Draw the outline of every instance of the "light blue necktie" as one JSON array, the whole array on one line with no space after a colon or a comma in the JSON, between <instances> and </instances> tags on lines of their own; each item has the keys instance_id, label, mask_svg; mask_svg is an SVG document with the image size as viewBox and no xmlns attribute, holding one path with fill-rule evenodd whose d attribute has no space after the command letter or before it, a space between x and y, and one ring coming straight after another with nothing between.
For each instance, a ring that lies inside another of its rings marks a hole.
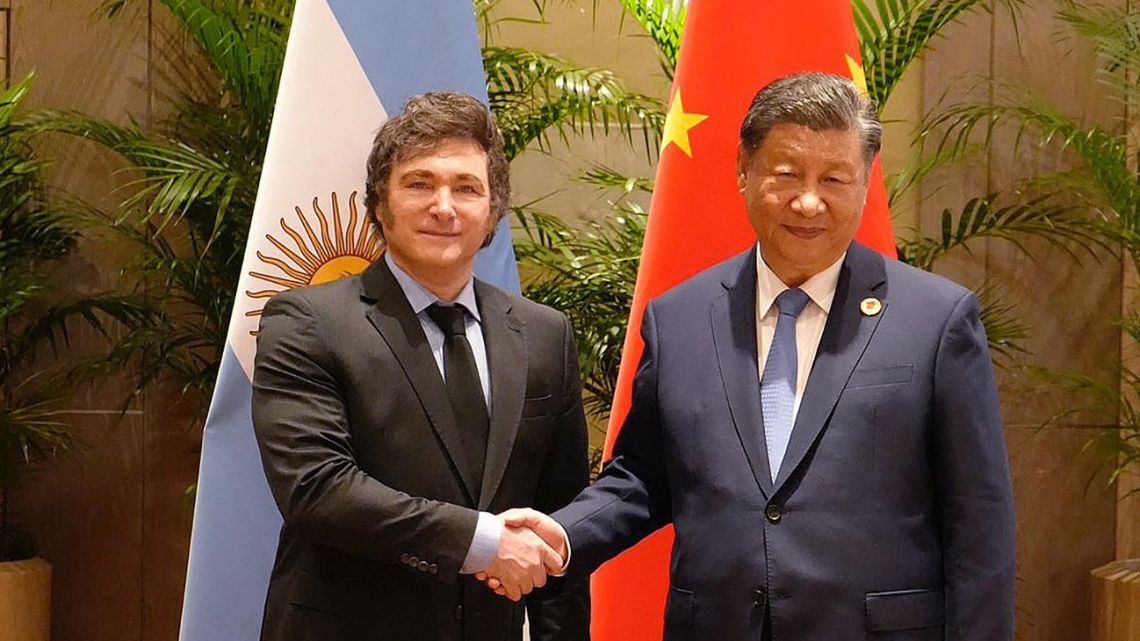
<instances>
[{"instance_id":1,"label":"light blue necktie","mask_svg":"<svg viewBox=\"0 0 1140 641\"><path fill-rule=\"evenodd\" d=\"M799 288L790 288L778 295L775 301L779 314L774 335L766 360L760 386L763 422L771 476L774 483L789 442L792 430L797 374L796 322L798 317L809 301L809 297Z\"/></svg>"}]
</instances>

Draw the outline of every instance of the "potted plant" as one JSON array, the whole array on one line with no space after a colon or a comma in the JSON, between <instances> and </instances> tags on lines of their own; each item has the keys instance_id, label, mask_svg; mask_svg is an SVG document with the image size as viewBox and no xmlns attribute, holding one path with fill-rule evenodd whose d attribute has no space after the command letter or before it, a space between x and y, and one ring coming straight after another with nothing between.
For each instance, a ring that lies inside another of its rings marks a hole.
<instances>
[{"instance_id":1,"label":"potted plant","mask_svg":"<svg viewBox=\"0 0 1140 641\"><path fill-rule=\"evenodd\" d=\"M66 214L47 205L40 179L42 167L28 141L33 129L13 117L30 86L30 77L0 93L0 641L47 641L50 615L51 565L38 557L30 534L18 526L15 493L32 465L70 449L73 439L58 411L59 403L69 391L69 382L76 378L76 368L65 368L57 353L44 353L66 343L65 323L77 316L102 331L104 318L123 320L137 317L137 307L124 298L94 296L74 301L62 301L52 290L47 264L74 251L78 237ZM52 368L43 368L44 356L51 356Z\"/></svg>"}]
</instances>

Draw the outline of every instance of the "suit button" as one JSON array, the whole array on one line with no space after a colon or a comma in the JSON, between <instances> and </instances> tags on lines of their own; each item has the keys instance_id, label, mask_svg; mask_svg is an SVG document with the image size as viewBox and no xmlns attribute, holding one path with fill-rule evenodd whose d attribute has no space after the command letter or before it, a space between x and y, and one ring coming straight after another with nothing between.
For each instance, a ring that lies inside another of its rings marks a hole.
<instances>
[{"instance_id":1,"label":"suit button","mask_svg":"<svg viewBox=\"0 0 1140 641\"><path fill-rule=\"evenodd\" d=\"M437 564L430 564L428 571L429 574L434 575L438 574L438 568Z\"/></svg>"},{"instance_id":2,"label":"suit button","mask_svg":"<svg viewBox=\"0 0 1140 641\"><path fill-rule=\"evenodd\" d=\"M462 621L463 617L463 605L457 605L454 611L454 617L456 621Z\"/></svg>"},{"instance_id":3,"label":"suit button","mask_svg":"<svg viewBox=\"0 0 1140 641\"><path fill-rule=\"evenodd\" d=\"M764 588L758 588L753 591L752 595L753 599L753 605L756 607L764 607L767 601L767 594Z\"/></svg>"},{"instance_id":4,"label":"suit button","mask_svg":"<svg viewBox=\"0 0 1140 641\"><path fill-rule=\"evenodd\" d=\"M401 563L404 564L408 564L410 556L406 553L402 553L399 558Z\"/></svg>"},{"instance_id":5,"label":"suit button","mask_svg":"<svg viewBox=\"0 0 1140 641\"><path fill-rule=\"evenodd\" d=\"M417 567L419 571L423 572L427 572L430 566L429 562L424 561L420 561Z\"/></svg>"},{"instance_id":6,"label":"suit button","mask_svg":"<svg viewBox=\"0 0 1140 641\"><path fill-rule=\"evenodd\" d=\"M778 523L782 518L782 512L780 506L771 503L765 510L765 515L768 521L772 523Z\"/></svg>"},{"instance_id":7,"label":"suit button","mask_svg":"<svg viewBox=\"0 0 1140 641\"><path fill-rule=\"evenodd\" d=\"M416 556L411 556L408 560L408 564L413 567L414 567L418 566L419 560Z\"/></svg>"}]
</instances>

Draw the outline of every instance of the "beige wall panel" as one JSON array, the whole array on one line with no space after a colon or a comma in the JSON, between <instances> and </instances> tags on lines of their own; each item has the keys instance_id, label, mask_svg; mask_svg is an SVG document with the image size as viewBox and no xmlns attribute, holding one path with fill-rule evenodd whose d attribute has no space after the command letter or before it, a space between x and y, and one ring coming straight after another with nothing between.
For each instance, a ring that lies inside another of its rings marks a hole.
<instances>
[{"instance_id":1,"label":"beige wall panel","mask_svg":"<svg viewBox=\"0 0 1140 641\"><path fill-rule=\"evenodd\" d=\"M579 65L605 68L614 72L634 90L663 100L668 96L669 82L661 70L655 47L633 18L625 17L619 2L599 2L596 13L588 2L568 3L550 3L546 25L503 21L490 32L490 41L495 45L527 47L559 55ZM566 142L553 135L549 148L544 150L534 145L512 162L512 181L515 203L520 204L543 198L536 208L572 221L584 217L597 219L610 214L608 201L614 197L588 186L574 184L571 179L594 164L602 164L632 176L653 177L657 153L647 154L643 137L635 131L632 145L616 128L608 134L598 129L593 135L572 136ZM504 0L495 11L498 17L533 18L537 15L530 0ZM648 198L642 201L647 208Z\"/></svg>"},{"instance_id":2,"label":"beige wall panel","mask_svg":"<svg viewBox=\"0 0 1140 641\"><path fill-rule=\"evenodd\" d=\"M30 485L24 499L33 531L40 541L43 555L54 563L53 640L58 641L127 641L141 638L145 584L143 578L145 463L143 421L136 408L123 418L118 412L131 389L128 373L97 387L89 385L77 391L71 402L77 433L89 449L45 468ZM38 76L28 101L29 106L79 110L123 124L133 118L145 124L148 116L147 73L149 2L131 2L126 12L115 20L92 17L99 0L11 0L11 65L14 79L34 70ZM134 177L117 171L124 165L118 158L88 143L61 137L42 144L41 155L54 163L49 174L53 186L106 210L112 208L126 196L116 189ZM118 265L131 254L130 247L91 228L79 254L56 268L57 281L79 294L100 291L116 283ZM105 341L93 330L75 326L70 350L88 354L102 347Z\"/></svg>"},{"instance_id":3,"label":"beige wall panel","mask_svg":"<svg viewBox=\"0 0 1140 641\"><path fill-rule=\"evenodd\" d=\"M142 641L173 641L178 638L193 506L187 490L197 477L201 440L201 417L196 415L198 407L192 398L180 396L176 386L157 386L146 395L143 479L143 538L140 550L142 562Z\"/></svg>"},{"instance_id":4,"label":"beige wall panel","mask_svg":"<svg viewBox=\"0 0 1140 641\"><path fill-rule=\"evenodd\" d=\"M561 216L567 220L577 220L582 218L601 219L611 214L610 202L621 193L616 190L600 190L592 186L573 182L575 177L595 164L604 165L633 177L654 177L655 165L649 160L644 142L638 137L632 145L621 135L600 136L574 136L568 144L556 138L552 140L549 151L529 150L512 161L513 204L518 205L541 199L533 206L540 211ZM648 197L638 194L633 198L648 210Z\"/></svg>"},{"instance_id":5,"label":"beige wall panel","mask_svg":"<svg viewBox=\"0 0 1140 641\"><path fill-rule=\"evenodd\" d=\"M893 91L881 115L883 126L883 139L881 157L885 174L897 173L906 167L916 152L914 138L917 130L916 123L921 122L924 106L923 102L924 76L923 62L919 60L912 64ZM915 186L899 197L891 207L891 215L896 237L909 238L916 236L920 225L919 214L920 190Z\"/></svg>"},{"instance_id":6,"label":"beige wall panel","mask_svg":"<svg viewBox=\"0 0 1140 641\"><path fill-rule=\"evenodd\" d=\"M988 71L990 64L990 39L992 20L988 13L976 11L966 15L963 20L947 27L938 47L928 53L924 60L922 78L923 93L922 102L924 111L931 111L941 104L971 100L985 100L986 92L977 85ZM942 212L945 207L958 212L971 196L987 194L987 160L984 156L974 155L958 166L936 172L923 182L919 190L918 214L920 231L924 234L937 237L940 233ZM984 250L984 243L979 243L974 256L960 251L941 260L937 267L938 272L964 285L977 286L984 278L984 262L979 258Z\"/></svg>"},{"instance_id":7,"label":"beige wall panel","mask_svg":"<svg viewBox=\"0 0 1140 641\"><path fill-rule=\"evenodd\" d=\"M1028 347L1035 363L1050 367L1075 369L1106 381L1113 381L1118 371L1118 360L1104 355L1119 353L1119 335L1110 322L1119 312L1120 277L1119 260L1106 253L1078 264L1041 242L1029 243L1030 257L1006 243L993 242L989 254L990 275L1000 280L1008 291L1028 292L1021 305L1025 318L1033 322ZM1095 59L1084 41L1073 39L1057 44L1058 33L1066 33L1053 15L1060 2L1040 2L1020 22L1020 49L1015 31L1007 20L997 21L994 76L1003 82L1015 82L1075 118L1078 122L1119 124L1119 106L1109 101L1095 80ZM1054 148L1040 149L1033 134L1023 137L1021 148L1015 152L1016 134L1012 127L1001 128L992 147L991 184L996 191L1017 188L1026 177L1062 169L1069 157ZM1006 419L1014 423L1037 424L1051 416L1050 396L1030 380L1006 377L1002 387L1012 401ZM1113 421L1113 415L1080 418L1076 420Z\"/></svg>"},{"instance_id":8,"label":"beige wall panel","mask_svg":"<svg viewBox=\"0 0 1140 641\"><path fill-rule=\"evenodd\" d=\"M87 447L76 455L47 464L18 498L27 524L36 537L41 555L54 565L52 637L54 641L128 641L139 638L142 621L142 561L139 552L143 543L142 440L142 418L135 411L121 418L117 413L100 412L65 416Z\"/></svg>"},{"instance_id":9,"label":"beige wall panel","mask_svg":"<svg viewBox=\"0 0 1140 641\"><path fill-rule=\"evenodd\" d=\"M531 48L559 55L580 65L602 67L613 71L635 91L665 99L670 85L662 71L655 47L635 20L627 16L617 0L598 1L596 12L589 1L574 2L548 2L547 24L528 24L520 22L500 22L490 34L490 44ZM532 0L503 0L494 12L496 17L535 19L536 15Z\"/></svg>"},{"instance_id":10,"label":"beige wall panel","mask_svg":"<svg viewBox=\"0 0 1140 641\"><path fill-rule=\"evenodd\" d=\"M1007 429L1007 442L1011 453L1017 512L1018 556L1018 580L1016 586L1017 620L1016 641L1085 641L1089 638L1090 596L1088 572L1112 558L1112 527L1088 527L1094 525L1111 524L1115 507L1114 493L1106 487L1104 474L1096 475L1096 463L1088 459L1077 459L1070 453L1080 449L1085 435L1076 431L1054 434L1042 434L1031 428L1011 427Z\"/></svg>"}]
</instances>

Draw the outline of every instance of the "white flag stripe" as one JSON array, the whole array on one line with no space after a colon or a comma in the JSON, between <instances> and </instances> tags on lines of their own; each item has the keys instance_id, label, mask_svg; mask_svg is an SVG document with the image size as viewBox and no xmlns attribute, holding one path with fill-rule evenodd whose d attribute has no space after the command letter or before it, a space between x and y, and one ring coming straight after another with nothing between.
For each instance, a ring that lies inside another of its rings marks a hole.
<instances>
[{"instance_id":1,"label":"white flag stripe","mask_svg":"<svg viewBox=\"0 0 1140 641\"><path fill-rule=\"evenodd\" d=\"M356 202L362 217L366 161L373 135L388 117L326 1L312 0L297 3L267 151L228 338L247 377L251 378L255 345L251 332L256 330L260 317L249 314L260 309L266 300L248 296L247 292L283 289L253 276L251 272L278 274L280 270L258 258L257 252L291 262L266 238L269 234L288 245L293 245L281 226L282 219L298 233L306 233L295 208L312 215L314 197L331 222L332 193L336 192L343 219L347 216L350 193L358 192ZM309 221L319 236L320 232L311 215Z\"/></svg>"}]
</instances>

